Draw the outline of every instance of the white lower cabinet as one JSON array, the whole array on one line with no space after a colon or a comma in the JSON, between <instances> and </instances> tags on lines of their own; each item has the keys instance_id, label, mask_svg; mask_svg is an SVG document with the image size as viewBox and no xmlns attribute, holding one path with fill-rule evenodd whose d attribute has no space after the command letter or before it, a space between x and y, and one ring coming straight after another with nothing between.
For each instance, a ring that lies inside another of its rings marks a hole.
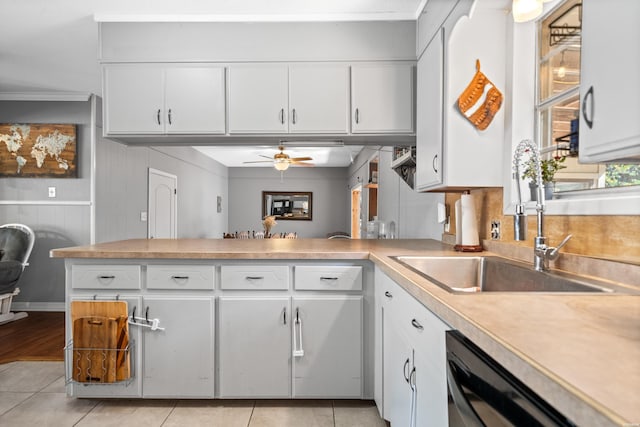
<instances>
[{"instance_id":1,"label":"white lower cabinet","mask_svg":"<svg viewBox=\"0 0 640 427\"><path fill-rule=\"evenodd\" d=\"M448 426L445 331L451 328L410 295L381 271L376 269L376 298L381 301L377 308L376 317L381 335L376 337L376 349L377 355L376 374L382 377L382 386L375 398L384 418L390 421L392 425L415 427L420 426Z\"/></svg>"},{"instance_id":2,"label":"white lower cabinet","mask_svg":"<svg viewBox=\"0 0 640 427\"><path fill-rule=\"evenodd\" d=\"M140 315L150 319L159 318L161 330L143 329L144 338L143 377L143 396L147 398L179 398L214 397L214 297L190 297L173 295L143 297L144 310Z\"/></svg>"},{"instance_id":3,"label":"white lower cabinet","mask_svg":"<svg viewBox=\"0 0 640 427\"><path fill-rule=\"evenodd\" d=\"M362 391L362 296L328 296L326 297L296 297L293 301L293 362L294 382L293 397L316 398L361 398Z\"/></svg>"},{"instance_id":4,"label":"white lower cabinet","mask_svg":"<svg viewBox=\"0 0 640 427\"><path fill-rule=\"evenodd\" d=\"M291 380L290 372L291 344L290 334L291 328L290 297L223 297L219 301L219 383L220 397L225 398L250 397L273 398L285 398L290 396Z\"/></svg>"}]
</instances>

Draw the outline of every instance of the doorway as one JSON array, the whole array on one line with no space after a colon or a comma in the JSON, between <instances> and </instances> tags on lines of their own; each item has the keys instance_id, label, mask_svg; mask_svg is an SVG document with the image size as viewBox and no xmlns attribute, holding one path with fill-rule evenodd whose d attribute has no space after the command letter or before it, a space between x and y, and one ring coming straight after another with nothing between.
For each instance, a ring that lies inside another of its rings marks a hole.
<instances>
[{"instance_id":1,"label":"doorway","mask_svg":"<svg viewBox=\"0 0 640 427\"><path fill-rule=\"evenodd\" d=\"M361 239L361 215L362 193L362 185L358 184L357 186L351 189L351 218L350 233L352 239Z\"/></svg>"},{"instance_id":2,"label":"doorway","mask_svg":"<svg viewBox=\"0 0 640 427\"><path fill-rule=\"evenodd\" d=\"M161 171L155 169L149 168L148 173L148 238L168 238L175 239L177 236L177 176Z\"/></svg>"}]
</instances>

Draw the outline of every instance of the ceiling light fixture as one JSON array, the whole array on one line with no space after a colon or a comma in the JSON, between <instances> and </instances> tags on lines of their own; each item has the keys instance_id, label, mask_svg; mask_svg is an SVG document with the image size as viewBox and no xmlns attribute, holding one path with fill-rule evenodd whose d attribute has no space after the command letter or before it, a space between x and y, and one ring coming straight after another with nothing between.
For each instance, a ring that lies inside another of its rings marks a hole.
<instances>
[{"instance_id":1,"label":"ceiling light fixture","mask_svg":"<svg viewBox=\"0 0 640 427\"><path fill-rule=\"evenodd\" d=\"M274 161L274 167L279 171L284 171L288 169L290 165L290 162L288 158L276 158Z\"/></svg>"},{"instance_id":2,"label":"ceiling light fixture","mask_svg":"<svg viewBox=\"0 0 640 427\"><path fill-rule=\"evenodd\" d=\"M512 6L512 10L513 18L515 22L520 23L530 21L536 18L542 14L543 10L543 0L513 0Z\"/></svg>"},{"instance_id":3,"label":"ceiling light fixture","mask_svg":"<svg viewBox=\"0 0 640 427\"><path fill-rule=\"evenodd\" d=\"M557 73L558 78L563 79L566 75L566 66L565 62L564 57L565 52L563 50L562 54L561 59Z\"/></svg>"}]
</instances>

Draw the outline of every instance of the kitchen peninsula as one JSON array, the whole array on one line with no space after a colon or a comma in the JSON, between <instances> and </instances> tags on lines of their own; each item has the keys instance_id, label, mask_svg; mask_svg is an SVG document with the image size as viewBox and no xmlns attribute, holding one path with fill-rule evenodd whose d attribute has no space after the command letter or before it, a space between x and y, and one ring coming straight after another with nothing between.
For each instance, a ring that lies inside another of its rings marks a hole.
<instances>
[{"instance_id":1,"label":"kitchen peninsula","mask_svg":"<svg viewBox=\"0 0 640 427\"><path fill-rule=\"evenodd\" d=\"M168 386L155 382L140 356L134 366L134 388L105 389L111 385L70 385L70 395L89 397L94 395L109 395L114 397L242 397L260 395L260 392L235 388L224 380L227 368L244 373L225 355L228 335L224 328L238 324L230 309L236 301L252 303L253 310L261 307L261 301L248 299L243 292L253 296L266 294L262 299L263 303L291 299L302 307L304 303L319 302L333 308L331 303L349 304L339 306L361 311L361 327L352 330L363 338L347 355L344 369L360 370L362 375L342 379L337 389L331 385L312 381L305 384L303 376L307 368L303 363L291 362L296 370L294 384L281 393L267 390L263 395L272 396L375 399L380 406L376 382L381 375L372 355L377 337L373 324L376 294L372 291L379 274L385 274L450 328L458 330L570 419L579 425L631 425L640 421L637 386L640 383L640 297L628 295L478 293L470 296L450 293L389 257L398 255L466 256L455 252L451 246L433 240L328 240L328 239L268 240L215 240L216 239L131 240L52 250L52 258L66 258L66 307L72 300L93 295L110 295L141 306L140 300L162 303L175 311L175 315L189 317L188 311L203 309L212 322L204 326L210 340L211 360L202 360L202 348L186 348L189 360L173 360L170 355L168 364L205 364L213 376L201 390L204 394L189 396L185 393L173 395L169 391L179 388L179 382ZM109 289L107 284L80 278L74 268L95 271L112 267L134 270L128 282ZM297 317L290 304L279 314L284 322L293 322L293 357L298 359L295 352L313 354L313 335L308 334L297 342ZM174 354L173 349L163 349L162 353L152 354L154 339L137 331L137 341L153 345L134 354L144 353L144 362L149 362L151 358ZM192 287L181 287L179 272L189 270L197 280ZM234 272L241 275L255 271L255 277L244 285L235 285ZM174 274L175 288L163 285L161 274ZM158 312L171 313L163 309L155 312L151 307L149 318L161 317ZM191 331L181 330L181 335L192 335ZM71 339L71 330L67 324L67 338ZM160 328L169 324L160 318ZM147 393L148 386L160 391ZM202 327L188 323L202 332ZM336 317L346 314L338 310ZM285 357L292 357L287 348Z\"/></svg>"}]
</instances>

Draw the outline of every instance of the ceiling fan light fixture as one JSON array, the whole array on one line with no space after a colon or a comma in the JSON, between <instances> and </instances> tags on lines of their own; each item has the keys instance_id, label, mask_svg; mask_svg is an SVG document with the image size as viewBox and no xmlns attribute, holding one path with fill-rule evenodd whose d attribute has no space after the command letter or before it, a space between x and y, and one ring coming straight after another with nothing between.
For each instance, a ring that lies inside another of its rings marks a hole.
<instances>
[{"instance_id":1,"label":"ceiling fan light fixture","mask_svg":"<svg viewBox=\"0 0 640 427\"><path fill-rule=\"evenodd\" d=\"M280 171L284 171L288 169L290 164L291 163L287 160L289 159L281 158L276 158L274 161L274 166L276 170Z\"/></svg>"},{"instance_id":2,"label":"ceiling fan light fixture","mask_svg":"<svg viewBox=\"0 0 640 427\"><path fill-rule=\"evenodd\" d=\"M536 18L542 14L543 10L543 0L513 0L512 6L512 10L513 18L515 22L520 23L530 21Z\"/></svg>"}]
</instances>

